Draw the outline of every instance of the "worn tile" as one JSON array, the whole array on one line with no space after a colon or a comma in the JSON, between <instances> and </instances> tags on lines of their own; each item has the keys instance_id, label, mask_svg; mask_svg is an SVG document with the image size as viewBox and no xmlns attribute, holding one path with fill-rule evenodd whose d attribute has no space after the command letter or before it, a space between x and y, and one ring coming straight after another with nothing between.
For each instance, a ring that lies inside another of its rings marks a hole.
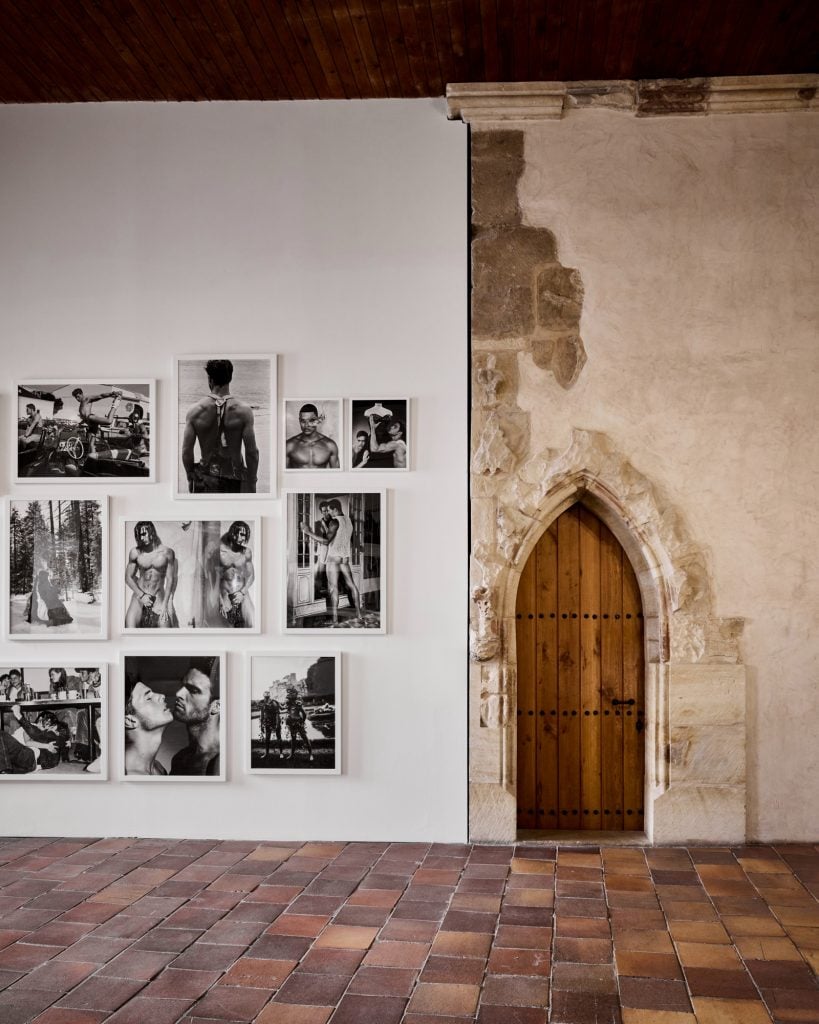
<instances>
[{"instance_id":1,"label":"worn tile","mask_svg":"<svg viewBox=\"0 0 819 1024\"><path fill-rule=\"evenodd\" d=\"M271 993L262 988L215 986L198 1002L192 1008L191 1013L202 1018L236 1022L248 1022L253 1021L270 998Z\"/></svg>"},{"instance_id":2,"label":"worn tile","mask_svg":"<svg viewBox=\"0 0 819 1024\"><path fill-rule=\"evenodd\" d=\"M407 1004L405 999L390 997L371 996L347 994L341 1000L333 1017L333 1024L397 1024L401 1021ZM286 1018L282 1018L283 1024L294 1024L296 1023ZM256 1024L273 1024L267 1021L260 1021Z\"/></svg>"},{"instance_id":3,"label":"worn tile","mask_svg":"<svg viewBox=\"0 0 819 1024\"><path fill-rule=\"evenodd\" d=\"M396 941L378 941L370 949L363 961L366 966L392 967L410 969L420 969L427 957L430 948L428 944Z\"/></svg>"},{"instance_id":4,"label":"worn tile","mask_svg":"<svg viewBox=\"0 0 819 1024\"><path fill-rule=\"evenodd\" d=\"M449 1014L467 1016L475 1013L481 989L477 985L428 983L419 983L412 995L407 1008L409 1012L422 1013Z\"/></svg>"},{"instance_id":5,"label":"worn tile","mask_svg":"<svg viewBox=\"0 0 819 1024\"><path fill-rule=\"evenodd\" d=\"M494 948L490 955L488 963L488 970L490 974L501 975L550 976L551 958L549 950L541 950L506 948Z\"/></svg>"},{"instance_id":6,"label":"worn tile","mask_svg":"<svg viewBox=\"0 0 819 1024\"><path fill-rule=\"evenodd\" d=\"M337 1004L348 985L348 979L342 975L319 973L314 974L298 972L290 975L283 983L276 997L277 1002L294 1003L304 1005L333 1005Z\"/></svg>"},{"instance_id":7,"label":"worn tile","mask_svg":"<svg viewBox=\"0 0 819 1024\"><path fill-rule=\"evenodd\" d=\"M481 1003L508 1006L517 1006L548 1007L550 982L545 978L525 977L506 975L487 975L481 994Z\"/></svg>"},{"instance_id":8,"label":"worn tile","mask_svg":"<svg viewBox=\"0 0 819 1024\"><path fill-rule=\"evenodd\" d=\"M378 932L378 928L370 927L344 926L329 925L318 937L314 943L317 948L325 947L359 949L366 949L370 947Z\"/></svg>"},{"instance_id":9,"label":"worn tile","mask_svg":"<svg viewBox=\"0 0 819 1024\"><path fill-rule=\"evenodd\" d=\"M757 998L745 1000L701 998L694 996L692 1000L698 1024L770 1024L771 1018L767 1011L763 1002Z\"/></svg>"},{"instance_id":10,"label":"worn tile","mask_svg":"<svg viewBox=\"0 0 819 1024\"><path fill-rule=\"evenodd\" d=\"M350 983L348 991L352 994L408 998L418 977L418 971L394 968L362 966L357 972ZM477 963L461 957L459 963Z\"/></svg>"},{"instance_id":11,"label":"worn tile","mask_svg":"<svg viewBox=\"0 0 819 1024\"><path fill-rule=\"evenodd\" d=\"M267 1004L256 1019L256 1024L325 1024L336 1007L301 1006L294 1004L281 1004L273 1002Z\"/></svg>"}]
</instances>

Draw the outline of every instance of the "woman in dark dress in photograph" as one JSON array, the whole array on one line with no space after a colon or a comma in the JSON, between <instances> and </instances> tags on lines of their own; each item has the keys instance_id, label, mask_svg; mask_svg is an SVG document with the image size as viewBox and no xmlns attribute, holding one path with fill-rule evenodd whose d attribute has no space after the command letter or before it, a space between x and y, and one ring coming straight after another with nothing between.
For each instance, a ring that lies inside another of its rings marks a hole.
<instances>
[{"instance_id":1,"label":"woman in dark dress in photograph","mask_svg":"<svg viewBox=\"0 0 819 1024\"><path fill-rule=\"evenodd\" d=\"M25 619L30 623L44 622L48 627L70 624L73 620L59 596L59 592L50 580L47 570L40 570L37 575L35 587L31 594L27 605ZM43 618L39 604L40 599L45 607L47 618Z\"/></svg>"}]
</instances>

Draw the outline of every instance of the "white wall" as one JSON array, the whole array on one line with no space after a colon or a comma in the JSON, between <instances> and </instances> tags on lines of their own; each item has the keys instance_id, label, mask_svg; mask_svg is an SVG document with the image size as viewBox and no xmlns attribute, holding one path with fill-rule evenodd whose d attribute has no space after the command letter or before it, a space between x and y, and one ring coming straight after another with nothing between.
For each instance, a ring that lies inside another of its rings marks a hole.
<instances>
[{"instance_id":1,"label":"white wall","mask_svg":"<svg viewBox=\"0 0 819 1024\"><path fill-rule=\"evenodd\" d=\"M96 784L0 783L0 834L127 835L251 838L463 841L466 834L467 302L466 128L446 121L442 102L364 102L340 103L93 105L0 108L0 335L6 378L1 386L2 492L10 493L8 421L13 377L155 376L160 380L159 479L155 486L108 485L114 554L118 516L173 517L181 507L171 501L173 435L172 356L177 353L279 352L279 395L354 396L390 392L415 399L415 471L366 481L389 486L391 632L386 637L281 636L281 501L254 502L248 512L264 515L264 635L229 642L229 780L226 784L141 786L118 780ZM318 778L244 776L240 759L243 650L343 650L345 678L344 775ZM111 641L97 644L0 644L0 662L108 660L112 667L111 731L120 724L119 651L192 649L194 638L123 639L116 636L115 601L110 611ZM47 494L40 486L15 488L15 494Z\"/></svg>"},{"instance_id":2,"label":"white wall","mask_svg":"<svg viewBox=\"0 0 819 1024\"><path fill-rule=\"evenodd\" d=\"M819 358L819 119L805 112L640 120L607 111L587 111L526 132L526 169L518 191L525 222L556 232L561 263L579 270L586 288L581 329L589 360L576 387L567 393L523 356L521 402L531 410L534 446L563 447L573 426L604 431L685 518L694 540L709 553L719 615L746 618L742 650L748 673L748 831L750 838L816 841L819 798L819 639L819 462L817 458Z\"/></svg>"}]
</instances>

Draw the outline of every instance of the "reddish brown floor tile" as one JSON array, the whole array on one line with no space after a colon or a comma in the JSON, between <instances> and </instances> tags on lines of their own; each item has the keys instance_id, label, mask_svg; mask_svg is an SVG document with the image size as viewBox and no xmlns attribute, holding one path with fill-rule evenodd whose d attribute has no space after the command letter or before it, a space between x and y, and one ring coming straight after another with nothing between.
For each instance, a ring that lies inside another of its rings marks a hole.
<instances>
[{"instance_id":1,"label":"reddish brown floor tile","mask_svg":"<svg viewBox=\"0 0 819 1024\"><path fill-rule=\"evenodd\" d=\"M279 1004L271 1001L262 1011L256 1019L256 1024L325 1024L336 1007L320 1007L302 1006L291 1004Z\"/></svg>"},{"instance_id":2,"label":"reddish brown floor tile","mask_svg":"<svg viewBox=\"0 0 819 1024\"><path fill-rule=\"evenodd\" d=\"M515 975L548 977L551 969L551 959L549 950L538 950L503 948L495 948L491 952L488 963L488 970L490 974L503 975Z\"/></svg>"},{"instance_id":3,"label":"reddish brown floor tile","mask_svg":"<svg viewBox=\"0 0 819 1024\"><path fill-rule=\"evenodd\" d=\"M479 985L429 983L419 983L412 994L408 1007L408 1012L421 1013L446 1014L467 1016L475 1013L481 991Z\"/></svg>"},{"instance_id":4,"label":"reddish brown floor tile","mask_svg":"<svg viewBox=\"0 0 819 1024\"><path fill-rule=\"evenodd\" d=\"M325 974L312 974L298 971L288 977L275 997L277 1002L294 1003L304 1005L333 1005L337 1004L348 985L348 978L341 975Z\"/></svg>"},{"instance_id":5,"label":"reddish brown floor tile","mask_svg":"<svg viewBox=\"0 0 819 1024\"><path fill-rule=\"evenodd\" d=\"M482 1005L477 1018L479 1024L546 1024L547 1019L547 1013L543 1008L521 1007L512 1007L492 1005ZM429 1024L432 1024L433 1018L429 1017Z\"/></svg>"},{"instance_id":6,"label":"reddish brown floor tile","mask_svg":"<svg viewBox=\"0 0 819 1024\"><path fill-rule=\"evenodd\" d=\"M745 971L729 970L722 970L711 968L687 968L685 970L685 977L692 996L716 997L740 999L754 999L757 995L756 989L750 977Z\"/></svg>"},{"instance_id":7,"label":"reddish brown floor tile","mask_svg":"<svg viewBox=\"0 0 819 1024\"><path fill-rule=\"evenodd\" d=\"M57 1005L70 1008L115 1011L144 987L145 983L140 980L93 976L83 982L60 1000Z\"/></svg>"},{"instance_id":8,"label":"reddish brown floor tile","mask_svg":"<svg viewBox=\"0 0 819 1024\"><path fill-rule=\"evenodd\" d=\"M236 1022L249 1022L255 1019L270 998L271 992L261 989L238 987L214 986L191 1010L192 1015L204 1018Z\"/></svg>"},{"instance_id":9,"label":"reddish brown floor tile","mask_svg":"<svg viewBox=\"0 0 819 1024\"><path fill-rule=\"evenodd\" d=\"M690 1012L691 1008L684 983L680 981L622 977L620 981L620 999L623 1006L646 1009L671 1010Z\"/></svg>"},{"instance_id":10,"label":"reddish brown floor tile","mask_svg":"<svg viewBox=\"0 0 819 1024\"><path fill-rule=\"evenodd\" d=\"M50 1007L34 1019L33 1024L98 1024L109 1017L107 1011L82 1011L64 1008Z\"/></svg>"},{"instance_id":11,"label":"reddish brown floor tile","mask_svg":"<svg viewBox=\"0 0 819 1024\"><path fill-rule=\"evenodd\" d=\"M290 974L297 965L296 961L254 959L242 957L219 979L219 984L225 985L271 989L277 989Z\"/></svg>"},{"instance_id":12,"label":"reddish brown floor tile","mask_svg":"<svg viewBox=\"0 0 819 1024\"><path fill-rule=\"evenodd\" d=\"M403 1016L407 1000L387 997L356 995L349 994L343 997L333 1018L333 1024L399 1024ZM282 1024L292 1024L287 1018L282 1018ZM257 1024L272 1024L272 1022L261 1021Z\"/></svg>"},{"instance_id":13,"label":"reddish brown floor tile","mask_svg":"<svg viewBox=\"0 0 819 1024\"><path fill-rule=\"evenodd\" d=\"M555 991L552 1000L551 1021L555 1024L620 1024L620 1012L616 996L582 991Z\"/></svg>"},{"instance_id":14,"label":"reddish brown floor tile","mask_svg":"<svg viewBox=\"0 0 819 1024\"><path fill-rule=\"evenodd\" d=\"M486 963L483 959L460 957L449 957L432 955L427 960L420 978L421 982L434 983L465 984L481 984Z\"/></svg>"},{"instance_id":15,"label":"reddish brown floor tile","mask_svg":"<svg viewBox=\"0 0 819 1024\"><path fill-rule=\"evenodd\" d=\"M487 975L481 995L482 1004L489 1005L547 1007L549 996L549 982L546 978L524 977L505 975Z\"/></svg>"},{"instance_id":16,"label":"reddish brown floor tile","mask_svg":"<svg viewBox=\"0 0 819 1024\"><path fill-rule=\"evenodd\" d=\"M580 963L600 964L612 962L612 944L609 940L597 939L586 939L564 938L559 937L555 939L553 954L556 962L561 961Z\"/></svg>"},{"instance_id":17,"label":"reddish brown floor tile","mask_svg":"<svg viewBox=\"0 0 819 1024\"><path fill-rule=\"evenodd\" d=\"M184 998L148 998L140 995L133 999L110 1017L106 1018L106 1024L169 1024L174 1024L190 1005L191 1000Z\"/></svg>"}]
</instances>

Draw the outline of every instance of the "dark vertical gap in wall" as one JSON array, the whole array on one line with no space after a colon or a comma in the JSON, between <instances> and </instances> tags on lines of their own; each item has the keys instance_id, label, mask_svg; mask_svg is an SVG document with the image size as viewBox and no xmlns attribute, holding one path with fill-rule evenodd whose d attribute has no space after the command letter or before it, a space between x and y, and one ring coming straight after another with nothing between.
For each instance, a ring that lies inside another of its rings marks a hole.
<instances>
[{"instance_id":1,"label":"dark vertical gap in wall","mask_svg":"<svg viewBox=\"0 0 819 1024\"><path fill-rule=\"evenodd\" d=\"M470 765L471 761L470 698L470 672L471 668L469 649L470 584L470 567L472 536L471 509L471 441L472 419L472 359L471 336L471 292L472 284L471 261L471 194L472 190L471 169L471 125L467 124L467 201L466 234L467 256L467 368L468 372L467 389L468 410L467 421L467 455L466 464L467 486L467 547L466 570L467 579L466 636L466 647L467 659L466 670L467 706L467 774L466 796L467 800L467 842L471 841L470 816Z\"/></svg>"}]
</instances>

